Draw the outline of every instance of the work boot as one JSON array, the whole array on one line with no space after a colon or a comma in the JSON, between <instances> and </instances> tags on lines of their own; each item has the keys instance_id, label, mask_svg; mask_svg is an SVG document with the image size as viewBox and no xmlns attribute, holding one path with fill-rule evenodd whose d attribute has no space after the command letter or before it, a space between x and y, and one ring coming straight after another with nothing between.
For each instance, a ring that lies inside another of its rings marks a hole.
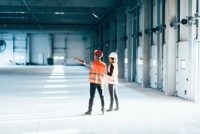
<instances>
[{"instance_id":1,"label":"work boot","mask_svg":"<svg viewBox=\"0 0 200 134\"><path fill-rule=\"evenodd\" d=\"M85 115L91 115L91 111L89 109L86 113L85 111Z\"/></svg>"},{"instance_id":2,"label":"work boot","mask_svg":"<svg viewBox=\"0 0 200 134\"><path fill-rule=\"evenodd\" d=\"M102 114L103 116L105 109L104 108L101 109Z\"/></svg>"},{"instance_id":3,"label":"work boot","mask_svg":"<svg viewBox=\"0 0 200 134\"><path fill-rule=\"evenodd\" d=\"M110 108L106 111L108 112L112 112L113 110L113 108Z\"/></svg>"},{"instance_id":4,"label":"work boot","mask_svg":"<svg viewBox=\"0 0 200 134\"><path fill-rule=\"evenodd\" d=\"M117 107L113 110L116 111L120 110L119 109L119 107Z\"/></svg>"}]
</instances>

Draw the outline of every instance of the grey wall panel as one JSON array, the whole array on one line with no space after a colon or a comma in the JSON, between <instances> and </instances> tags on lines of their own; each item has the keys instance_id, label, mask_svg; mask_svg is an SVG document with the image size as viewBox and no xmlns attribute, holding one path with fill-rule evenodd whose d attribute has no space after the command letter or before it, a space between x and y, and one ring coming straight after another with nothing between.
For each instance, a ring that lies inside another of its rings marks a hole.
<instances>
[{"instance_id":1,"label":"grey wall panel","mask_svg":"<svg viewBox=\"0 0 200 134\"><path fill-rule=\"evenodd\" d=\"M54 48L64 48L65 46L65 38L68 36L64 34L56 34L58 35L54 35Z\"/></svg>"},{"instance_id":2,"label":"grey wall panel","mask_svg":"<svg viewBox=\"0 0 200 134\"><path fill-rule=\"evenodd\" d=\"M67 45L66 64L71 65L71 64L73 65L77 64L73 59L73 57L78 57L82 59L84 59L85 55L85 52L84 54L87 45L85 45L85 43L82 37L83 36L77 35L68 35L67 38Z\"/></svg>"},{"instance_id":3,"label":"grey wall panel","mask_svg":"<svg viewBox=\"0 0 200 134\"><path fill-rule=\"evenodd\" d=\"M86 38L84 41L84 59L88 61L90 61L90 57L91 53L90 46L91 39L90 38Z\"/></svg>"}]
</instances>

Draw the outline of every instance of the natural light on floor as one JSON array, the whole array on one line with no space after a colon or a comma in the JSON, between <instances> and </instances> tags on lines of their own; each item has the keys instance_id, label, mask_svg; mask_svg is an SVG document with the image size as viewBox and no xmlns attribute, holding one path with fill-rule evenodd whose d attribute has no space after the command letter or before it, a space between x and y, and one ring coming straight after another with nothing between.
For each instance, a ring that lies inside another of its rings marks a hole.
<instances>
[{"instance_id":1,"label":"natural light on floor","mask_svg":"<svg viewBox=\"0 0 200 134\"><path fill-rule=\"evenodd\" d=\"M45 85L44 88L64 88L69 87L69 86L65 84L61 85L60 84L58 85Z\"/></svg>"},{"instance_id":2,"label":"natural light on floor","mask_svg":"<svg viewBox=\"0 0 200 134\"><path fill-rule=\"evenodd\" d=\"M77 129L66 129L62 130L52 130L48 131L34 132L28 132L22 134L78 134L81 132Z\"/></svg>"},{"instance_id":3,"label":"natural light on floor","mask_svg":"<svg viewBox=\"0 0 200 134\"><path fill-rule=\"evenodd\" d=\"M47 82L52 83L58 83L56 82L60 83L68 81L64 79L55 79L53 80L47 80Z\"/></svg>"},{"instance_id":4,"label":"natural light on floor","mask_svg":"<svg viewBox=\"0 0 200 134\"><path fill-rule=\"evenodd\" d=\"M55 66L53 67L53 71L52 71L51 75L64 75L64 66L60 65Z\"/></svg>"},{"instance_id":5,"label":"natural light on floor","mask_svg":"<svg viewBox=\"0 0 200 134\"><path fill-rule=\"evenodd\" d=\"M66 94L71 92L69 91L45 91L40 93L45 94L65 94L66 92Z\"/></svg>"}]
</instances>

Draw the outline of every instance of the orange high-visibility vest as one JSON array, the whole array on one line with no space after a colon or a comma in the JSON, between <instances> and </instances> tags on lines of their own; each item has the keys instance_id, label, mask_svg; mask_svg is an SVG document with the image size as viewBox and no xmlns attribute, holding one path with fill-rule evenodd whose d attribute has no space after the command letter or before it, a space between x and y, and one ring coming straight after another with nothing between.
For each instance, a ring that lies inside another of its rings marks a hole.
<instances>
[{"instance_id":1,"label":"orange high-visibility vest","mask_svg":"<svg viewBox=\"0 0 200 134\"><path fill-rule=\"evenodd\" d=\"M89 79L90 83L101 84L101 85L105 84L106 76L106 64L103 62L98 60L94 60L93 64L92 62L92 67L89 74Z\"/></svg>"},{"instance_id":2,"label":"orange high-visibility vest","mask_svg":"<svg viewBox=\"0 0 200 134\"><path fill-rule=\"evenodd\" d=\"M115 62L115 64L113 64L114 68L112 76L108 75L107 76L108 85L109 84L113 84L117 85L118 83L118 66ZM108 67L108 72L110 72L110 69L111 63Z\"/></svg>"}]
</instances>

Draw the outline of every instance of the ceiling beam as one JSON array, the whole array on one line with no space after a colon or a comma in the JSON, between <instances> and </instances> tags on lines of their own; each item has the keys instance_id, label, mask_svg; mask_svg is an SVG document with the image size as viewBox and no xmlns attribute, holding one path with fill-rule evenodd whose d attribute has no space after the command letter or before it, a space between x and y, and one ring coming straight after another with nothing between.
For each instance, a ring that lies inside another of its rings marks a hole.
<instances>
[{"instance_id":1,"label":"ceiling beam","mask_svg":"<svg viewBox=\"0 0 200 134\"><path fill-rule=\"evenodd\" d=\"M42 31L38 29L38 28L37 24L33 23L27 24L17 24L13 23L7 24L0 23L0 31L11 30L19 31L20 30L29 31L34 30L42 32L43 31L53 31L51 30L56 31L90 31L92 27L92 25L74 24L65 24L67 25L56 24L48 23L50 24L45 23L47 24L40 24L43 28L43 30Z\"/></svg>"},{"instance_id":2,"label":"ceiling beam","mask_svg":"<svg viewBox=\"0 0 200 134\"><path fill-rule=\"evenodd\" d=\"M26 0L22 0L22 1L27 9L28 13L29 11L31 14L31 15L37 24L40 30L43 30L42 26L39 24L39 20L38 19L35 15L36 14L32 13L31 12L31 9L27 3L27 1Z\"/></svg>"},{"instance_id":3,"label":"ceiling beam","mask_svg":"<svg viewBox=\"0 0 200 134\"><path fill-rule=\"evenodd\" d=\"M45 14L51 14L57 12L65 12L66 14L69 13L69 14L72 13L77 14L75 13L80 14L86 14L97 13L101 14L105 12L108 8L99 8L93 7L93 8L77 7L38 7L28 6L32 9L28 12L27 9L23 6L0 6L0 13L17 13L19 14L23 12L26 13L32 12L30 13L36 13L40 14L38 13Z\"/></svg>"},{"instance_id":4,"label":"ceiling beam","mask_svg":"<svg viewBox=\"0 0 200 134\"><path fill-rule=\"evenodd\" d=\"M53 7L51 6L58 7L108 7L114 4L117 0L47 0L49 1L45 0L30 0L26 2L28 3L27 4L32 6L36 6L41 7L39 6L46 7ZM7 6L5 5L12 6L20 6L23 4L18 0L2 0L1 2L0 0L0 5Z\"/></svg>"}]
</instances>

